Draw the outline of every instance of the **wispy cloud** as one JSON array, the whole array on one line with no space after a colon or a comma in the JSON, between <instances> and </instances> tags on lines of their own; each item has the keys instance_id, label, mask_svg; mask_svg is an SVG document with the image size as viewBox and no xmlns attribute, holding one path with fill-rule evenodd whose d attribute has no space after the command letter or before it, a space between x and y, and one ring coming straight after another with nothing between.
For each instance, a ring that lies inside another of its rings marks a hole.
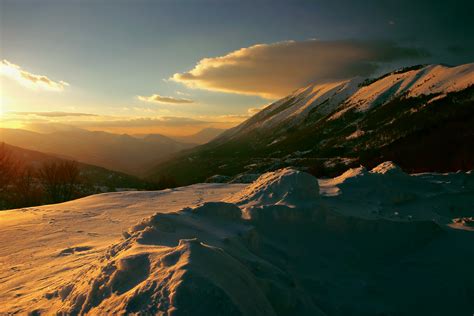
<instances>
[{"instance_id":1,"label":"wispy cloud","mask_svg":"<svg viewBox=\"0 0 474 316\"><path fill-rule=\"evenodd\" d=\"M189 99L185 98L177 98L169 96L162 96L158 94L154 94L150 96L138 96L139 101L150 102L165 104L187 104L194 103L194 100Z\"/></svg>"},{"instance_id":2,"label":"wispy cloud","mask_svg":"<svg viewBox=\"0 0 474 316\"><path fill-rule=\"evenodd\" d=\"M264 109L264 108L268 106L268 105L268 104L261 107L257 107L249 108L247 111L248 115L251 116L252 116Z\"/></svg>"},{"instance_id":3,"label":"wispy cloud","mask_svg":"<svg viewBox=\"0 0 474 316\"><path fill-rule=\"evenodd\" d=\"M9 113L17 115L31 115L45 117L94 117L99 116L95 114L85 113L65 112L9 112Z\"/></svg>"},{"instance_id":4,"label":"wispy cloud","mask_svg":"<svg viewBox=\"0 0 474 316\"><path fill-rule=\"evenodd\" d=\"M133 117L123 118L113 117L101 120L90 122L92 121L82 121L70 122L77 126L86 126L103 127L107 128L111 127L116 128L120 127L124 128L137 127L175 127L196 126L200 126L205 125L211 123L206 121L185 117L163 116L157 117Z\"/></svg>"},{"instance_id":5,"label":"wispy cloud","mask_svg":"<svg viewBox=\"0 0 474 316\"><path fill-rule=\"evenodd\" d=\"M185 92L180 91L176 91L176 94L184 96L190 96L190 94Z\"/></svg>"},{"instance_id":6,"label":"wispy cloud","mask_svg":"<svg viewBox=\"0 0 474 316\"><path fill-rule=\"evenodd\" d=\"M2 60L0 64L0 75L11 79L16 81L26 87L33 89L40 89L54 91L60 91L64 90L64 88L69 86L68 82L62 81L56 81L52 80L46 76L34 74L22 69L21 67L10 62L6 60Z\"/></svg>"},{"instance_id":7,"label":"wispy cloud","mask_svg":"<svg viewBox=\"0 0 474 316\"><path fill-rule=\"evenodd\" d=\"M187 72L174 74L170 79L184 84L189 87L217 91L253 95L259 95L266 98L272 99L284 96L294 90L310 83L344 79L356 76L367 76L373 74L382 64L407 59L415 59L427 56L427 52L415 48L403 47L388 41L357 41L353 40L337 41L307 40L309 41L288 41L269 44L260 44L237 50L223 56L203 59L198 62L193 69Z\"/></svg>"}]
</instances>

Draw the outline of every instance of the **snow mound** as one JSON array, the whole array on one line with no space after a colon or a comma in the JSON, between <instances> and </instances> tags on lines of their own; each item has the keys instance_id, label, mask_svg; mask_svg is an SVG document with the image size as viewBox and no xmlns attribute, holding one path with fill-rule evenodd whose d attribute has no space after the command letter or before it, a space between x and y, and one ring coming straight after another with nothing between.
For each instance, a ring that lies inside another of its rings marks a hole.
<instances>
[{"instance_id":1,"label":"snow mound","mask_svg":"<svg viewBox=\"0 0 474 316\"><path fill-rule=\"evenodd\" d=\"M386 175L384 174L391 175L406 175L399 166L390 161L386 161L373 168L370 172L376 174L381 174Z\"/></svg>"},{"instance_id":2,"label":"snow mound","mask_svg":"<svg viewBox=\"0 0 474 316\"><path fill-rule=\"evenodd\" d=\"M474 217L465 217L461 218L456 218L452 221L455 223L459 223L459 224L467 226L472 227L474 228Z\"/></svg>"},{"instance_id":3,"label":"snow mound","mask_svg":"<svg viewBox=\"0 0 474 316\"><path fill-rule=\"evenodd\" d=\"M330 206L339 210L346 215L369 218L385 218L393 220L411 221L416 220L430 220L434 219L445 224L449 223L454 215L468 214L472 211L473 193L472 185L474 178L470 172L464 173L436 174L428 174L409 175L392 162L388 161L380 164L367 172L364 167L350 169L341 175L331 179L319 179L322 196L326 206Z\"/></svg>"},{"instance_id":4,"label":"snow mound","mask_svg":"<svg viewBox=\"0 0 474 316\"><path fill-rule=\"evenodd\" d=\"M358 265L354 271L372 263L370 257L398 256L401 249L410 255L413 249L439 237L443 230L433 221L405 221L356 217L325 208L293 208L283 204L266 204L253 209L255 217L248 221L240 220L240 210L236 205L222 202L211 202L192 208L186 208L174 213L158 213L147 218L130 229L125 239L113 245L84 273L77 280L66 282L47 296L53 302L61 301L59 314L107 315L111 314L170 315L286 315L295 313L301 315L324 315L314 298L322 286L339 291L333 294L339 299L329 299L324 303L334 309L342 298L346 303L352 301L353 289L341 290L335 282L338 271L348 269L346 260L354 260L354 253L360 253L360 258L351 263ZM312 176L292 169L284 169L262 176L257 183L261 189L253 190L255 198L262 202L270 187L278 191L283 188L304 189L294 184L308 185L312 188L309 192L291 197L300 199L309 195L310 199L318 198ZM350 173L356 177L372 176L358 167ZM366 282L356 273L347 277L355 284ZM370 305L359 307L362 311L372 311ZM284 196L276 201L285 200L289 196ZM315 253L308 249L318 249ZM334 248L338 254L334 258ZM320 280L314 284L313 278ZM345 241L348 236L352 242Z\"/></svg>"},{"instance_id":5,"label":"snow mound","mask_svg":"<svg viewBox=\"0 0 474 316\"><path fill-rule=\"evenodd\" d=\"M253 183L240 192L228 199L227 202L233 203L242 207L254 207L268 205L282 205L293 206L302 204L313 201L319 197L319 185L317 179L308 173L289 168L285 168L273 172L269 172L262 175Z\"/></svg>"},{"instance_id":6,"label":"snow mound","mask_svg":"<svg viewBox=\"0 0 474 316\"><path fill-rule=\"evenodd\" d=\"M350 169L341 175L335 178L321 181L322 191L328 196L333 196L340 195L340 200L347 199L353 199L354 201L362 199L369 203L393 205L411 201L417 198L420 193L425 193L425 191L430 189L428 185L420 190L420 183L417 179L411 178L392 162L383 162L368 172L364 167L354 168Z\"/></svg>"},{"instance_id":7,"label":"snow mound","mask_svg":"<svg viewBox=\"0 0 474 316\"><path fill-rule=\"evenodd\" d=\"M217 203L202 206L191 210L185 209L176 213L154 215L138 224L130 230L127 239L111 247L108 251L79 281L66 284L50 295L51 298L59 297L59 293L68 292L60 297L63 306L60 313L67 314L109 315L113 314L166 315L276 315L288 310L299 309L308 314L320 315L320 311L303 300L309 298L290 286L290 277L271 264L255 256L250 250L258 248L258 233L250 226L228 218L226 224L206 215L215 213L216 208L231 209L231 204ZM280 302L281 297L286 297L286 301Z\"/></svg>"},{"instance_id":8,"label":"snow mound","mask_svg":"<svg viewBox=\"0 0 474 316\"><path fill-rule=\"evenodd\" d=\"M474 261L474 220L472 207L474 201L472 172L464 173L407 175L392 163L386 162L369 171L362 167L350 169L336 178L317 181L313 176L290 168L264 174L256 182L242 190L243 185L234 185L233 196L227 190L203 204L200 199L204 191L217 190L221 185L198 185L155 193L131 192L102 195L32 210L12 210L1 217L0 226L4 243L0 254L15 253L19 261L5 260L5 282L0 283L1 297L0 314L115 315L380 315L413 315L450 314L453 305L465 315L473 309L470 297L458 295L473 287L472 278L453 277L453 271L471 271ZM137 217L125 227L136 224L121 236L116 220L131 216L143 208L155 209L169 199L167 209ZM46 227L37 214L47 217L51 215L63 224L45 235ZM70 229L76 226L90 233L109 225L107 229L83 238L77 230L58 235L58 228ZM36 238L17 237L25 226L20 219L32 211L28 233ZM15 231L7 226L7 214L16 219L22 229ZM181 189L186 200L173 204ZM102 236L109 238L105 243L93 243ZM329 188L337 190L333 196L327 194ZM48 213L55 206L60 212ZM226 198L240 204L224 202ZM245 211L249 218L240 218ZM193 191L199 192L190 200ZM34 281L25 283L27 277Z\"/></svg>"},{"instance_id":9,"label":"snow mound","mask_svg":"<svg viewBox=\"0 0 474 316\"><path fill-rule=\"evenodd\" d=\"M333 184L334 183L342 183L350 179L352 179L365 176L367 172L366 168L362 166L355 168L350 168L342 174L339 176L332 179Z\"/></svg>"},{"instance_id":10,"label":"snow mound","mask_svg":"<svg viewBox=\"0 0 474 316\"><path fill-rule=\"evenodd\" d=\"M226 183L231 179L229 176L221 175L217 175L217 174L210 177L205 180L205 183Z\"/></svg>"},{"instance_id":11,"label":"snow mound","mask_svg":"<svg viewBox=\"0 0 474 316\"><path fill-rule=\"evenodd\" d=\"M240 208L235 205L230 203L220 202L207 202L202 205L192 209L192 212L204 216L208 216L227 219L237 219L241 218L241 212Z\"/></svg>"},{"instance_id":12,"label":"snow mound","mask_svg":"<svg viewBox=\"0 0 474 316\"><path fill-rule=\"evenodd\" d=\"M241 263L219 248L208 245L195 238L193 239L181 239L177 246L164 249L156 247L144 250L133 248L108 260L97 270L92 269L86 277L86 281L75 285L66 300L66 307L62 312L66 314L86 314L95 315L128 314L153 315L157 314L170 315L241 315L242 311L248 314L273 315L271 306L261 292L252 276ZM252 298L246 295L247 291L252 292Z\"/></svg>"},{"instance_id":13,"label":"snow mound","mask_svg":"<svg viewBox=\"0 0 474 316\"><path fill-rule=\"evenodd\" d=\"M247 184L252 183L257 180L260 175L261 174L247 173L243 173L237 175L230 180L229 183L242 183Z\"/></svg>"}]
</instances>

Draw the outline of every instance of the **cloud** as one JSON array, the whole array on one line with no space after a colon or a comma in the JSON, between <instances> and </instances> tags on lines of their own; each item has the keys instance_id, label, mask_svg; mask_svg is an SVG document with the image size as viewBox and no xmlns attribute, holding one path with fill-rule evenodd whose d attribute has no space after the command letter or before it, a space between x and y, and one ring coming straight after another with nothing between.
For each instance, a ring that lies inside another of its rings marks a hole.
<instances>
[{"instance_id":1,"label":"cloud","mask_svg":"<svg viewBox=\"0 0 474 316\"><path fill-rule=\"evenodd\" d=\"M166 104L187 104L194 103L194 101L190 99L182 98L178 98L167 96L162 96L157 94L153 94L153 95L146 97L148 96L137 96L140 101L148 102L152 102Z\"/></svg>"},{"instance_id":2,"label":"cloud","mask_svg":"<svg viewBox=\"0 0 474 316\"><path fill-rule=\"evenodd\" d=\"M121 119L112 119L90 122L91 121L83 122L70 122L72 124L87 126L114 128L121 127L155 127L159 126L166 127L194 126L199 126L208 124L209 122L193 119L194 118L180 117L165 116L163 117L140 117Z\"/></svg>"},{"instance_id":3,"label":"cloud","mask_svg":"<svg viewBox=\"0 0 474 316\"><path fill-rule=\"evenodd\" d=\"M54 81L50 79L46 76L33 74L24 70L19 66L12 63L6 60L2 60L0 64L0 75L14 80L26 87L33 89L40 89L54 91L60 91L64 90L64 88L69 86L68 82L62 81Z\"/></svg>"},{"instance_id":4,"label":"cloud","mask_svg":"<svg viewBox=\"0 0 474 316\"><path fill-rule=\"evenodd\" d=\"M8 112L15 115L30 115L46 117L94 117L99 115L87 113L64 112L63 112Z\"/></svg>"},{"instance_id":5,"label":"cloud","mask_svg":"<svg viewBox=\"0 0 474 316\"><path fill-rule=\"evenodd\" d=\"M265 105L261 107L248 108L247 112L249 116L252 116L259 112L268 106L268 104Z\"/></svg>"},{"instance_id":6,"label":"cloud","mask_svg":"<svg viewBox=\"0 0 474 316\"><path fill-rule=\"evenodd\" d=\"M179 95L187 96L191 96L189 95L191 94L180 91L176 91L175 93Z\"/></svg>"},{"instance_id":7,"label":"cloud","mask_svg":"<svg viewBox=\"0 0 474 316\"><path fill-rule=\"evenodd\" d=\"M187 72L174 74L170 79L176 82L182 83L191 88L197 88L216 91L252 95L257 95L271 99L282 97L294 90L310 83L345 79L357 76L368 76L375 73L382 64L402 60L411 60L428 56L427 52L419 49L403 47L388 41L357 41L353 40L335 41L307 40L309 41L288 41L269 44L260 44L234 51L224 56L203 59L198 62L193 69Z\"/></svg>"}]
</instances>

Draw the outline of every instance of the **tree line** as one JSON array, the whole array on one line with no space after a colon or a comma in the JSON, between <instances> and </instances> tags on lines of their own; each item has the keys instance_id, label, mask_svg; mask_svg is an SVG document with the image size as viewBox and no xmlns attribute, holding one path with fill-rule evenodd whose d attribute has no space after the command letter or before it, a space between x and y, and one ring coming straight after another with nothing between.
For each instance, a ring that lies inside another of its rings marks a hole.
<instances>
[{"instance_id":1,"label":"tree line","mask_svg":"<svg viewBox=\"0 0 474 316\"><path fill-rule=\"evenodd\" d=\"M18 208L51 203L55 203L67 201L84 195L84 191L81 185L83 180L81 176L79 165L76 161L60 160L54 160L46 162L38 166L27 165L20 160L14 157L11 151L4 144L0 144L0 209Z\"/></svg>"}]
</instances>

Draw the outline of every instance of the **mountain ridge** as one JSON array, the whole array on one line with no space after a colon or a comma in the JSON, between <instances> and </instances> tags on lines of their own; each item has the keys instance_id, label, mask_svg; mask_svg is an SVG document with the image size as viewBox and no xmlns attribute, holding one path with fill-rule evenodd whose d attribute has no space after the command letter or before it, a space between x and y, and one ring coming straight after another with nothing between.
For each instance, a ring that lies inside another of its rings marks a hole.
<instances>
[{"instance_id":1,"label":"mountain ridge","mask_svg":"<svg viewBox=\"0 0 474 316\"><path fill-rule=\"evenodd\" d=\"M474 154L468 144L474 142L474 116L473 105L474 63L452 67L433 65L409 67L391 72L374 80L359 78L304 87L264 108L246 121L224 133L209 143L174 155L173 159L161 163L149 173L150 177L165 173L177 175L178 182L184 184L198 182L217 174L230 176L242 173L260 173L287 166L294 166L311 171L319 176L333 175L348 167L364 164L374 166L384 160L393 160L408 172L468 170L474 168ZM457 153L458 161L452 160L442 147ZM426 149L415 151L417 141ZM423 167L421 159L429 159ZM419 159L406 157L409 153L415 157ZM196 170L195 165L206 166ZM407 149L407 154L400 154Z\"/></svg>"},{"instance_id":2,"label":"mountain ridge","mask_svg":"<svg viewBox=\"0 0 474 316\"><path fill-rule=\"evenodd\" d=\"M356 109L363 112L368 110L379 103L383 104L396 97L400 97L406 94L410 97L443 92L444 93L462 90L474 84L474 63L451 67L437 64L424 66L420 68L408 67L393 71L378 78L372 82L368 79L357 77L351 79L320 84L312 84L296 90L288 96L275 102L262 110L253 117L234 128L227 131L221 136L232 135L237 131L241 131L244 126L249 129L248 124L261 115L269 116L255 128L273 127L277 124L293 119L292 124L300 123L312 109L323 115L328 114L337 107L342 106L341 111L335 113L331 118L336 118L350 109ZM454 82L453 86L446 86L445 82ZM275 110L281 110L272 115Z\"/></svg>"},{"instance_id":3,"label":"mountain ridge","mask_svg":"<svg viewBox=\"0 0 474 316\"><path fill-rule=\"evenodd\" d=\"M0 141L27 149L43 152L117 171L135 175L140 175L158 160L178 151L194 145L182 143L162 135L147 139L143 139L126 134L116 134L100 131L91 131L80 129L47 133L39 133L25 130L0 128Z\"/></svg>"}]
</instances>

